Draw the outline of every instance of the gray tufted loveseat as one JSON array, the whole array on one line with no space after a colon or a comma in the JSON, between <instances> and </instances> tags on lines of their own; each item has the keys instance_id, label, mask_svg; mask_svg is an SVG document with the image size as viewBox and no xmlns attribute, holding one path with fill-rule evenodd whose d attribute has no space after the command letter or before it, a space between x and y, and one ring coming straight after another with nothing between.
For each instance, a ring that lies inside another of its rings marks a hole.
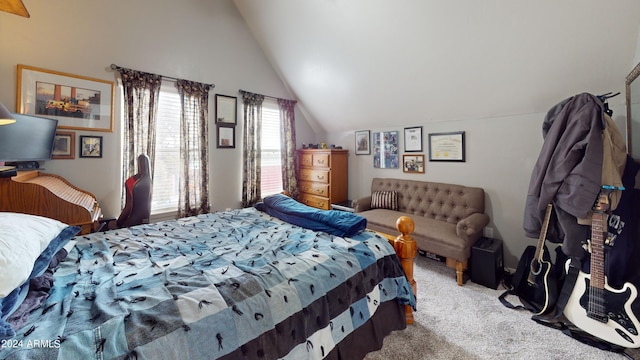
<instances>
[{"instance_id":1,"label":"gray tufted loveseat","mask_svg":"<svg viewBox=\"0 0 640 360\"><path fill-rule=\"evenodd\" d=\"M363 216L367 219L369 229L392 235L396 232L395 223L398 217L402 215L410 216L415 221L415 229L411 236L416 242L419 249L445 257L447 266L456 268L458 285L463 285L463 273L466 268L472 245L483 235L483 229L489 222L489 217L484 212L484 192L482 188L442 183L386 178L373 178L370 192L383 191L397 191L397 210L371 207L371 195L353 201L352 205L356 213Z\"/></svg>"}]
</instances>

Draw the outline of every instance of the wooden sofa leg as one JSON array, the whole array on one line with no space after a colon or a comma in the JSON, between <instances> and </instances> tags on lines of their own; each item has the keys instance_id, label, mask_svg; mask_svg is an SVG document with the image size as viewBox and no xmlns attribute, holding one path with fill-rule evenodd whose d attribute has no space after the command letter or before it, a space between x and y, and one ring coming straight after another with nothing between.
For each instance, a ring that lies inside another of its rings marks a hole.
<instances>
[{"instance_id":1,"label":"wooden sofa leg","mask_svg":"<svg viewBox=\"0 0 640 360\"><path fill-rule=\"evenodd\" d=\"M466 261L462 262L454 259L452 258L446 258L446 266L450 268L455 268L456 272L457 285L462 286L464 282L464 272L468 267L467 263Z\"/></svg>"},{"instance_id":2,"label":"wooden sofa leg","mask_svg":"<svg viewBox=\"0 0 640 360\"><path fill-rule=\"evenodd\" d=\"M463 285L464 263L463 262L457 261L456 262L456 273L458 287Z\"/></svg>"}]
</instances>

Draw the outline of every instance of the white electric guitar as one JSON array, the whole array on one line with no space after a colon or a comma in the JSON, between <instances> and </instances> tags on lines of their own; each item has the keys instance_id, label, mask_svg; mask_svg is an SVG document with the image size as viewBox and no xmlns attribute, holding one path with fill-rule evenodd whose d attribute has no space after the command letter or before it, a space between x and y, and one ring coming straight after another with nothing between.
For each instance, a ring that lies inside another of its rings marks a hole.
<instances>
[{"instance_id":1,"label":"white electric guitar","mask_svg":"<svg viewBox=\"0 0 640 360\"><path fill-rule=\"evenodd\" d=\"M591 253L590 268L590 274L586 274L580 271L571 294L564 309L564 314L567 319L582 330L607 342L627 348L640 348L640 323L632 311L631 306L638 294L634 285L626 282L621 289L614 289L608 285L604 272L604 237L606 221L605 211L609 208L608 196L610 192L605 189L600 194L593 211L592 220L590 246ZM566 261L565 269L568 273L571 260Z\"/></svg>"}]
</instances>

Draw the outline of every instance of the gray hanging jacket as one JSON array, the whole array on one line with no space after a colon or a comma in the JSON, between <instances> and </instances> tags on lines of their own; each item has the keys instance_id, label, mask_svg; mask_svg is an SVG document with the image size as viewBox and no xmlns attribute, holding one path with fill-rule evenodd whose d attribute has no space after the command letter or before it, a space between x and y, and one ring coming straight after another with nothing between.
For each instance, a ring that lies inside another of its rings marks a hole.
<instances>
[{"instance_id":1,"label":"gray hanging jacket","mask_svg":"<svg viewBox=\"0 0 640 360\"><path fill-rule=\"evenodd\" d=\"M553 203L558 217L550 222L547 238L553 242L563 242L563 251L570 256L582 257L584 253L581 244L588 236L589 227L577 224L577 218L586 218L592 208L600 190L601 184L603 157L603 142L602 133L605 127L605 122L603 118L604 105L600 99L592 94L582 93L564 100L550 109L543 122L543 133L544 143L532 173L526 199L524 215L524 229L527 237L535 238L539 237L547 203Z\"/></svg>"}]
</instances>

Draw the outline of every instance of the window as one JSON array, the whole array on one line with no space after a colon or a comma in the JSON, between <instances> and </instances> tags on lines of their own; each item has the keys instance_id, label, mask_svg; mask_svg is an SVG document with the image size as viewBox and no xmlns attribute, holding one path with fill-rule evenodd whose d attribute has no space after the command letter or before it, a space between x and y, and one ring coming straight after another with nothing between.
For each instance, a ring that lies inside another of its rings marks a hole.
<instances>
[{"instance_id":1,"label":"window","mask_svg":"<svg viewBox=\"0 0 640 360\"><path fill-rule=\"evenodd\" d=\"M177 89L172 81L163 81L159 95L156 137L156 156L154 164L153 192L152 201L152 214L166 213L176 211L178 206L179 189L180 155L180 100ZM262 118L261 185L262 196L268 196L282 191L282 176L280 130L281 124L279 106L275 100L265 99L262 108L263 114Z\"/></svg>"},{"instance_id":2,"label":"window","mask_svg":"<svg viewBox=\"0 0 640 360\"><path fill-rule=\"evenodd\" d=\"M163 81L160 92L158 104L158 114L156 128L156 152L154 165L153 190L151 209L153 214L174 211L178 209L180 159L180 116L181 106L178 91L172 81Z\"/></svg>"},{"instance_id":3,"label":"window","mask_svg":"<svg viewBox=\"0 0 640 360\"><path fill-rule=\"evenodd\" d=\"M281 192L283 190L282 181L281 151L280 130L281 126L279 106L275 100L264 99L262 106L261 161L261 194L263 197Z\"/></svg>"}]
</instances>

